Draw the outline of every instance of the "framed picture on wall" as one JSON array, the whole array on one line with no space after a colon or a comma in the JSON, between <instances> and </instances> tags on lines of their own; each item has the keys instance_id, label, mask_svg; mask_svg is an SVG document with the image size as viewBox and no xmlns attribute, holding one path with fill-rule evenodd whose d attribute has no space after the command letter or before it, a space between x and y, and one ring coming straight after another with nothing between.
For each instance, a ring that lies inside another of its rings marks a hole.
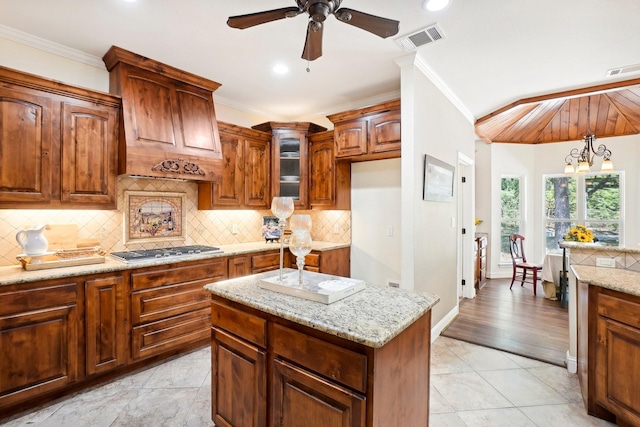
<instances>
[{"instance_id":1,"label":"framed picture on wall","mask_svg":"<svg viewBox=\"0 0 640 427\"><path fill-rule=\"evenodd\" d=\"M454 197L455 167L428 155L424 155L423 186L423 200L429 201L452 202Z\"/></svg>"}]
</instances>

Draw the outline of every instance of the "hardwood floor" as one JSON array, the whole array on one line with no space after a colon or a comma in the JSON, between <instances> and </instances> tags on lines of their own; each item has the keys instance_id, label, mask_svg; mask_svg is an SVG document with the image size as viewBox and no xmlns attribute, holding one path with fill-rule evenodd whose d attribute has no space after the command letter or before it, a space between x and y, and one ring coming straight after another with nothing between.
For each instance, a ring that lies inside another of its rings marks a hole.
<instances>
[{"instance_id":1,"label":"hardwood floor","mask_svg":"<svg viewBox=\"0 0 640 427\"><path fill-rule=\"evenodd\" d=\"M537 294L534 298L531 283L521 287L519 282L515 282L512 290L508 289L512 279L490 279L474 299L462 299L459 316L441 333L444 336L508 352L564 367L566 352L569 347L568 313L566 308L561 308L558 302L544 298L542 286L538 283Z\"/></svg>"}]
</instances>

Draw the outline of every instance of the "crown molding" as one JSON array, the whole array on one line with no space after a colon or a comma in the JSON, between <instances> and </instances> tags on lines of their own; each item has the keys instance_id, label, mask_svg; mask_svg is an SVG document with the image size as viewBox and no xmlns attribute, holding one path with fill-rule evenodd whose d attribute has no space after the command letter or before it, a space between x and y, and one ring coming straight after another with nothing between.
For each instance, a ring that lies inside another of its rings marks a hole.
<instances>
[{"instance_id":1,"label":"crown molding","mask_svg":"<svg viewBox=\"0 0 640 427\"><path fill-rule=\"evenodd\" d=\"M81 51L64 46L15 29L4 25L0 25L0 37L10 40L50 53L101 69L106 69L102 58L85 53Z\"/></svg>"},{"instance_id":2,"label":"crown molding","mask_svg":"<svg viewBox=\"0 0 640 427\"><path fill-rule=\"evenodd\" d=\"M408 65L413 65L423 73L445 96L462 114L471 124L475 124L475 118L471 112L447 85L441 77L437 74L420 54L416 53L412 53L396 59L396 64L401 67Z\"/></svg>"}]
</instances>

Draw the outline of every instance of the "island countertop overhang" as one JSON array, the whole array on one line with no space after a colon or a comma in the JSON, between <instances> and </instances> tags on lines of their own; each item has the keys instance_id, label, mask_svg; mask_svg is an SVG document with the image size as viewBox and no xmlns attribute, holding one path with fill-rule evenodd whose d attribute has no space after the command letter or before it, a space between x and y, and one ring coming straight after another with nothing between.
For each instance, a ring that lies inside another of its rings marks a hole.
<instances>
[{"instance_id":1,"label":"island countertop overhang","mask_svg":"<svg viewBox=\"0 0 640 427\"><path fill-rule=\"evenodd\" d=\"M361 344L374 348L382 347L430 310L439 300L438 296L426 293L420 293L394 288L367 284L365 289L344 299L328 305L260 288L257 284L261 278L274 276L278 271L273 271L207 284L204 289L215 295L278 317ZM290 268L284 271L295 271Z\"/></svg>"}]
</instances>

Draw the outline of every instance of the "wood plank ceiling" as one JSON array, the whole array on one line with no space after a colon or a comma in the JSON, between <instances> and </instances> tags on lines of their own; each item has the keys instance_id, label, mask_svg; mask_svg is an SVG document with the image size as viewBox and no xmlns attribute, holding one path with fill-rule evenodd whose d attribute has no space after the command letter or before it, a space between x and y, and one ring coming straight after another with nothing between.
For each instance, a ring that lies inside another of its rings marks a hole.
<instances>
[{"instance_id":1,"label":"wood plank ceiling","mask_svg":"<svg viewBox=\"0 0 640 427\"><path fill-rule=\"evenodd\" d=\"M476 133L487 142L536 144L580 140L590 131L598 138L640 134L640 78L621 82L520 100L478 119L475 125Z\"/></svg>"}]
</instances>

